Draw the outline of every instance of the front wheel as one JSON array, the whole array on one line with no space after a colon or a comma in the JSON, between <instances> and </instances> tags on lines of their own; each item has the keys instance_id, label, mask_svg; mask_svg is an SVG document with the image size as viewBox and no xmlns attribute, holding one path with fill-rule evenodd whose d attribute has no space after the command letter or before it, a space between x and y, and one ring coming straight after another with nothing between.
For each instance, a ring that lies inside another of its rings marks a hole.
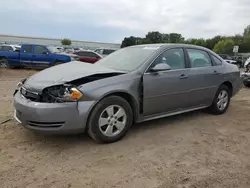
<instances>
[{"instance_id":1,"label":"front wheel","mask_svg":"<svg viewBox=\"0 0 250 188\"><path fill-rule=\"evenodd\" d=\"M92 138L98 142L103 143L110 143L115 142L123 138L132 124L133 116L132 110L128 102L124 99L120 97L116 96L111 96L106 98L105 98L97 104L90 115L88 123L88 133Z\"/></svg>"},{"instance_id":2,"label":"front wheel","mask_svg":"<svg viewBox=\"0 0 250 188\"><path fill-rule=\"evenodd\" d=\"M212 114L219 115L224 114L227 110L229 106L231 97L230 93L230 89L225 85L221 85L218 90L216 94L212 104L209 109Z\"/></svg>"},{"instance_id":3,"label":"front wheel","mask_svg":"<svg viewBox=\"0 0 250 188\"><path fill-rule=\"evenodd\" d=\"M11 68L11 66L9 64L8 60L6 58L2 58L1 60L0 58L0 68Z\"/></svg>"}]
</instances>

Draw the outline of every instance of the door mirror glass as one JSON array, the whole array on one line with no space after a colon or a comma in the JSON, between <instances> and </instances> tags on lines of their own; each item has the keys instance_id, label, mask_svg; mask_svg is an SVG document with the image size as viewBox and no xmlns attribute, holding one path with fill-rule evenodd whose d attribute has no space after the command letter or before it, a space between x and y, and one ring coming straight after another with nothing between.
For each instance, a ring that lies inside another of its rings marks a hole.
<instances>
[{"instance_id":1,"label":"door mirror glass","mask_svg":"<svg viewBox=\"0 0 250 188\"><path fill-rule=\"evenodd\" d=\"M158 64L154 67L150 69L151 72L155 72L164 71L171 70L171 68L168 64L164 63L160 63Z\"/></svg>"}]
</instances>

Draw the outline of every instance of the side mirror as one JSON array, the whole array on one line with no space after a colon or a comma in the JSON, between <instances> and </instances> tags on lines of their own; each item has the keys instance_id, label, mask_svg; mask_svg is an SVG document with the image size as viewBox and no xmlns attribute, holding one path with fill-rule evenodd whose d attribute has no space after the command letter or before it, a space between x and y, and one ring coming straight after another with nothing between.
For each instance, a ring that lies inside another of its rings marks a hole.
<instances>
[{"instance_id":1,"label":"side mirror","mask_svg":"<svg viewBox=\"0 0 250 188\"><path fill-rule=\"evenodd\" d=\"M43 52L42 54L46 55L50 54L48 52Z\"/></svg>"},{"instance_id":2,"label":"side mirror","mask_svg":"<svg viewBox=\"0 0 250 188\"><path fill-rule=\"evenodd\" d=\"M164 63L159 63L161 64L158 64L154 67L150 69L150 72L155 72L164 71L171 70L171 68L168 64Z\"/></svg>"}]
</instances>

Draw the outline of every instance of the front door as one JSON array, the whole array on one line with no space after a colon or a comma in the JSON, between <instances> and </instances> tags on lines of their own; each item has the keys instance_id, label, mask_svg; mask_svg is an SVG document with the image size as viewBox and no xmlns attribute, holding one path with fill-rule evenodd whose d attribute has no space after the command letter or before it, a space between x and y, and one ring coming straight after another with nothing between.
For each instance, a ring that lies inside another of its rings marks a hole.
<instances>
[{"instance_id":1,"label":"front door","mask_svg":"<svg viewBox=\"0 0 250 188\"><path fill-rule=\"evenodd\" d=\"M143 79L144 101L143 105L144 115L145 116L164 113L169 113L181 110L181 109L185 108L185 102L189 96L190 97L188 93L190 89L188 82L189 69L186 69L187 65L185 61L183 49L181 48L173 48L175 49L170 49L164 52L153 62L148 71L144 74ZM152 72L149 70L159 63L164 63L168 64L171 68L171 70L155 72Z\"/></svg>"},{"instance_id":2,"label":"front door","mask_svg":"<svg viewBox=\"0 0 250 188\"><path fill-rule=\"evenodd\" d=\"M33 65L36 66L48 66L50 62L51 58L50 57L50 53L46 47L37 45L38 46L34 46L34 53L32 58L33 60Z\"/></svg>"},{"instance_id":3,"label":"front door","mask_svg":"<svg viewBox=\"0 0 250 188\"><path fill-rule=\"evenodd\" d=\"M31 66L33 62L32 57L33 59L33 46L31 45L22 45L22 47L20 53L20 62L22 65Z\"/></svg>"}]
</instances>

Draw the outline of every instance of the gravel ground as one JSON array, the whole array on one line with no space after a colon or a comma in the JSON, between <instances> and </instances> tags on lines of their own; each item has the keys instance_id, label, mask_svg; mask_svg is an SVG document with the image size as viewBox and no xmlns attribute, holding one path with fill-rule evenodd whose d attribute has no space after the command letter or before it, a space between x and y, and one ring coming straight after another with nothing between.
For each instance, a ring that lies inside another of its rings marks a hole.
<instances>
[{"instance_id":1,"label":"gravel ground","mask_svg":"<svg viewBox=\"0 0 250 188\"><path fill-rule=\"evenodd\" d=\"M233 98L231 105L227 113L221 116L215 116L199 111L134 125L124 139L114 144L102 145L97 144L85 135L65 136L46 136L33 133L16 124L12 117L13 110L12 105L12 94L18 80L36 72L31 70L0 70L0 122L8 121L0 125L0 188L10 188L14 187L23 188L100 188L120 187L131 188L170 188L174 187L181 188L206 188L210 187L221 188L250 188L250 90L246 88L242 89L237 96Z\"/></svg>"}]
</instances>

